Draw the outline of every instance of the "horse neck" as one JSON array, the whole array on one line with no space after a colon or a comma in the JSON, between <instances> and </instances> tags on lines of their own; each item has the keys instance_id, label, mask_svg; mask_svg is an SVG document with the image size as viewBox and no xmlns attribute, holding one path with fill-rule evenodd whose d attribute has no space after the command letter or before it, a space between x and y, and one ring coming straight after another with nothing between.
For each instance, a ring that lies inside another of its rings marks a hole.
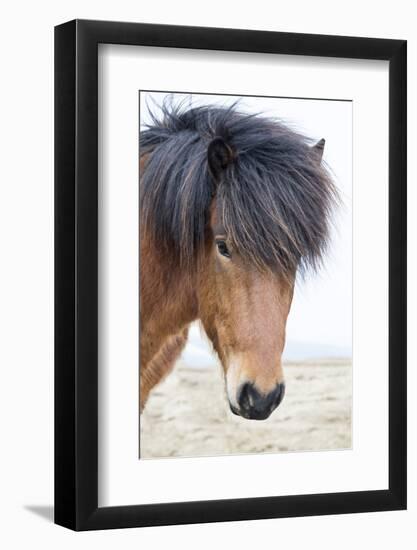
<instances>
[{"instance_id":1,"label":"horse neck","mask_svg":"<svg viewBox=\"0 0 417 550\"><path fill-rule=\"evenodd\" d=\"M170 263L165 256L155 253L152 247L148 247L146 243L142 242L141 247L140 291L141 307L141 333L149 335L156 342L162 343L164 339L171 335L176 334L197 318L198 310L196 287L196 276L183 269L176 264Z\"/></svg>"}]
</instances>

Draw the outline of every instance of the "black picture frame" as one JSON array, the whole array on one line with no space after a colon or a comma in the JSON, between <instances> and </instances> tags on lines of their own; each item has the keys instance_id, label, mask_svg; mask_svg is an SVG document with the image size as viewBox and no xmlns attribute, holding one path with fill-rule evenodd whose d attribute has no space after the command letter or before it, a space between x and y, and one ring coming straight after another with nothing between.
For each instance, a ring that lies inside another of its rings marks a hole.
<instances>
[{"instance_id":1,"label":"black picture frame","mask_svg":"<svg viewBox=\"0 0 417 550\"><path fill-rule=\"evenodd\" d=\"M210 28L204 28L98 21L74 20L55 27L55 523L76 530L85 530L332 514L406 509L406 40L396 40ZM254 498L112 507L98 507L98 313L98 150L98 45L102 43L330 57L381 60L389 61L389 488L385 490Z\"/></svg>"}]
</instances>

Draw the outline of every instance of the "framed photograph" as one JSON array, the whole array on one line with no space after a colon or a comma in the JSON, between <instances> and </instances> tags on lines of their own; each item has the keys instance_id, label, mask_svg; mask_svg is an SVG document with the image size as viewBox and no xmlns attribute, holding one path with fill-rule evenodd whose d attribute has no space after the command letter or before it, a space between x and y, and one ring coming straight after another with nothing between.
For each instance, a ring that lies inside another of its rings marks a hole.
<instances>
[{"instance_id":1,"label":"framed photograph","mask_svg":"<svg viewBox=\"0 0 417 550\"><path fill-rule=\"evenodd\" d=\"M55 522L75 530L83 530L393 510L406 508L406 41L395 40L77 20L55 28Z\"/></svg>"}]
</instances>

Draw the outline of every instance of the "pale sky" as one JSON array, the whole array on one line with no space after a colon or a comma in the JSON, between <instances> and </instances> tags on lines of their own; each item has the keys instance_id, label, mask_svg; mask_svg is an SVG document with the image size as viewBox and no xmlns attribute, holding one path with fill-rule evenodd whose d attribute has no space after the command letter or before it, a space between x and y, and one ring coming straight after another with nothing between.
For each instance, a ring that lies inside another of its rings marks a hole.
<instances>
[{"instance_id":1,"label":"pale sky","mask_svg":"<svg viewBox=\"0 0 417 550\"><path fill-rule=\"evenodd\" d=\"M320 273L308 273L305 279L297 282L294 298L287 325L287 342L283 358L292 359L304 359L327 356L351 357L352 337L352 102L341 101L276 98L241 97L239 107L240 111L259 112L265 115L279 118L296 130L315 140L325 138L324 160L330 169L344 204L335 214L330 249ZM183 357L188 362L205 364L211 361L209 349L197 330L193 329ZM214 104L229 105L240 96L220 96L192 94L192 104ZM167 93L141 92L141 125L148 120L146 102L160 104ZM176 94L179 101L190 95Z\"/></svg>"}]
</instances>

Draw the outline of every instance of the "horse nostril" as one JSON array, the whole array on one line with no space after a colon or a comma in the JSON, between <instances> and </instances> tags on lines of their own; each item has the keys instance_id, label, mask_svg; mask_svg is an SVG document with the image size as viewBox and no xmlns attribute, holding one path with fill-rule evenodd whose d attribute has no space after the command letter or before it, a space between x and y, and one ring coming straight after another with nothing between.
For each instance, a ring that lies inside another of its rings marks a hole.
<instances>
[{"instance_id":1,"label":"horse nostril","mask_svg":"<svg viewBox=\"0 0 417 550\"><path fill-rule=\"evenodd\" d=\"M254 395L256 391L252 384L245 383L242 388L238 399L238 403L242 411L249 411L254 399Z\"/></svg>"},{"instance_id":2,"label":"horse nostril","mask_svg":"<svg viewBox=\"0 0 417 550\"><path fill-rule=\"evenodd\" d=\"M264 394L258 391L254 385L250 383L245 383L241 388L238 398L239 411L242 416L251 419L263 420L269 417L272 412L281 402L284 396L285 390L285 384L283 383L277 385L274 390L267 394Z\"/></svg>"}]
</instances>

